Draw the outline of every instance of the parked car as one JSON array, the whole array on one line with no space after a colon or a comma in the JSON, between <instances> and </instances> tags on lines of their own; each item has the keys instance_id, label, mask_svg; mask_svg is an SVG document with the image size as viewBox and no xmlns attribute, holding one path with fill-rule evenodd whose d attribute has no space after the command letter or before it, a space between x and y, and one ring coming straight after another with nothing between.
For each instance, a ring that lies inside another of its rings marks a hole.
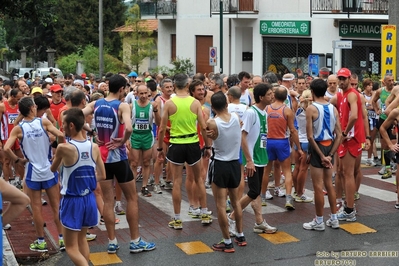
<instances>
[{"instance_id":1,"label":"parked car","mask_svg":"<svg viewBox=\"0 0 399 266\"><path fill-rule=\"evenodd\" d=\"M61 77L62 78L64 77L62 71L59 69L58 68L54 68L50 67L51 68L36 68L34 71L35 78L36 77L40 77L41 79L45 78L51 74L49 73L56 73L57 77Z\"/></svg>"},{"instance_id":2,"label":"parked car","mask_svg":"<svg viewBox=\"0 0 399 266\"><path fill-rule=\"evenodd\" d=\"M10 78L12 80L13 80L15 75L18 79L19 78L23 77L25 73L29 73L30 77L31 77L31 71L34 69L32 68L14 68L11 73Z\"/></svg>"}]
</instances>

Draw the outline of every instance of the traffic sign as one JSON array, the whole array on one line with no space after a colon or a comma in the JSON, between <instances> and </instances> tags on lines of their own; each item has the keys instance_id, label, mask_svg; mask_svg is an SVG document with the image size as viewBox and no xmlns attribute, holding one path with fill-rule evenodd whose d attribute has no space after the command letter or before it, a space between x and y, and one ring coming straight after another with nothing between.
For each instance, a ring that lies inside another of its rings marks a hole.
<instances>
[{"instance_id":1,"label":"traffic sign","mask_svg":"<svg viewBox=\"0 0 399 266\"><path fill-rule=\"evenodd\" d=\"M209 65L212 66L216 66L217 64L217 48L215 47L209 47Z\"/></svg>"},{"instance_id":2,"label":"traffic sign","mask_svg":"<svg viewBox=\"0 0 399 266\"><path fill-rule=\"evenodd\" d=\"M334 41L333 42L333 48L336 49L352 49L352 42L350 39L349 41L345 40L346 41L340 40L336 40Z\"/></svg>"}]
</instances>

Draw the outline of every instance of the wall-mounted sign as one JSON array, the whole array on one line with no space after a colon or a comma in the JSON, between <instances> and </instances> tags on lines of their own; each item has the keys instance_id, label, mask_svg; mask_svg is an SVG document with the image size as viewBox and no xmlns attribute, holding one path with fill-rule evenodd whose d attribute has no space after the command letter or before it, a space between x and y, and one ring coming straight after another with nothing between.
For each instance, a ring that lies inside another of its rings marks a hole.
<instances>
[{"instance_id":1,"label":"wall-mounted sign","mask_svg":"<svg viewBox=\"0 0 399 266\"><path fill-rule=\"evenodd\" d=\"M273 21L261 20L260 23L260 34L265 35L284 35L305 36L310 36L311 32L311 22L309 21Z\"/></svg>"}]
</instances>

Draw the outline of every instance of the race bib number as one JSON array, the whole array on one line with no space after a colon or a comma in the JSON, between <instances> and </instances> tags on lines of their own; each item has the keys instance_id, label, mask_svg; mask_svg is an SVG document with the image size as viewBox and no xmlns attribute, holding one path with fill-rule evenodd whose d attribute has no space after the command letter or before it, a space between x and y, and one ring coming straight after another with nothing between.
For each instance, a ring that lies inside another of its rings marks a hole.
<instances>
[{"instance_id":1,"label":"race bib number","mask_svg":"<svg viewBox=\"0 0 399 266\"><path fill-rule=\"evenodd\" d=\"M385 104L381 104L381 111L383 114L386 108L386 105Z\"/></svg>"},{"instance_id":2,"label":"race bib number","mask_svg":"<svg viewBox=\"0 0 399 266\"><path fill-rule=\"evenodd\" d=\"M376 113L373 111L369 110L368 113L369 118L376 118Z\"/></svg>"},{"instance_id":3,"label":"race bib number","mask_svg":"<svg viewBox=\"0 0 399 266\"><path fill-rule=\"evenodd\" d=\"M137 130L149 130L150 128L149 122L146 120L136 120L134 129Z\"/></svg>"},{"instance_id":4,"label":"race bib number","mask_svg":"<svg viewBox=\"0 0 399 266\"><path fill-rule=\"evenodd\" d=\"M267 137L265 133L261 133L260 144L260 148L265 149L266 149L267 139Z\"/></svg>"},{"instance_id":5,"label":"race bib number","mask_svg":"<svg viewBox=\"0 0 399 266\"><path fill-rule=\"evenodd\" d=\"M8 124L14 124L14 121L17 119L18 115L19 114L8 114Z\"/></svg>"}]
</instances>

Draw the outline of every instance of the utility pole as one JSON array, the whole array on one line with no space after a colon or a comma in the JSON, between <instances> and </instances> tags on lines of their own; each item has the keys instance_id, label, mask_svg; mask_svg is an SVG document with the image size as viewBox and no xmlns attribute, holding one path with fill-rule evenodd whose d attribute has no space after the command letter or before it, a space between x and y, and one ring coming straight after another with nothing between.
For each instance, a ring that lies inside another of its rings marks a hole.
<instances>
[{"instance_id":1,"label":"utility pole","mask_svg":"<svg viewBox=\"0 0 399 266\"><path fill-rule=\"evenodd\" d=\"M219 72L222 73L223 73L223 0L220 0L220 49L219 47L220 68Z\"/></svg>"},{"instance_id":2,"label":"utility pole","mask_svg":"<svg viewBox=\"0 0 399 266\"><path fill-rule=\"evenodd\" d=\"M389 4L388 13L389 19L388 24L395 25L396 25L396 31L397 29L396 38L396 42L398 45L399 41L399 33L398 35L399 27L399 1L395 0L388 0L388 6ZM399 60L399 53L396 53L396 73L394 73L396 80L399 76L399 68L398 64Z\"/></svg>"},{"instance_id":3,"label":"utility pole","mask_svg":"<svg viewBox=\"0 0 399 266\"><path fill-rule=\"evenodd\" d=\"M99 71L100 79L102 78L104 69L103 50L103 0L99 0Z\"/></svg>"}]
</instances>

